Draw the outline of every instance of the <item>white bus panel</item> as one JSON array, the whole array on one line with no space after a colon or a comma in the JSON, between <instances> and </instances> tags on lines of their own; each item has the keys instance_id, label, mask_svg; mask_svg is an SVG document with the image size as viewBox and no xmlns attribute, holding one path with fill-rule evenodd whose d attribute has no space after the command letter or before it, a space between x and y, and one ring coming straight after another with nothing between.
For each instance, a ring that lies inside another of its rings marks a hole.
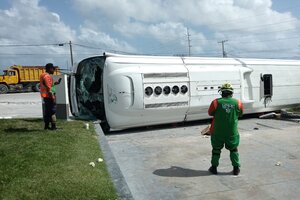
<instances>
[{"instance_id":1,"label":"white bus panel","mask_svg":"<svg viewBox=\"0 0 300 200\"><path fill-rule=\"evenodd\" d=\"M112 130L119 130L134 127L196 120L209 118L207 110L211 101L216 98L220 97L218 90L223 83L230 82L234 88L234 97L242 100L245 107L245 113L266 112L296 105L300 103L300 61L292 60L248 59L220 58L142 56L107 54L85 59L78 64L71 78L70 89L71 110L74 115L80 117L97 118L103 121Z\"/></svg>"}]
</instances>

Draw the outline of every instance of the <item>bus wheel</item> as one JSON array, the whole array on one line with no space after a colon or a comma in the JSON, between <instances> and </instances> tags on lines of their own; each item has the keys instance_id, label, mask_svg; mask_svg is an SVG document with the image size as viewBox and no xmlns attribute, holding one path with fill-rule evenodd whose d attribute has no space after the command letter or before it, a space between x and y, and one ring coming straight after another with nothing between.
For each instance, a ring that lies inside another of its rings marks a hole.
<instances>
[{"instance_id":1,"label":"bus wheel","mask_svg":"<svg viewBox=\"0 0 300 200\"><path fill-rule=\"evenodd\" d=\"M110 128L107 122L101 122L100 124L102 129L104 133L105 134L110 132Z\"/></svg>"},{"instance_id":2,"label":"bus wheel","mask_svg":"<svg viewBox=\"0 0 300 200\"><path fill-rule=\"evenodd\" d=\"M8 91L8 87L4 84L0 84L0 94L6 94Z\"/></svg>"},{"instance_id":3,"label":"bus wheel","mask_svg":"<svg viewBox=\"0 0 300 200\"><path fill-rule=\"evenodd\" d=\"M33 87L33 89L35 92L39 92L40 90L40 83L36 83Z\"/></svg>"}]
</instances>

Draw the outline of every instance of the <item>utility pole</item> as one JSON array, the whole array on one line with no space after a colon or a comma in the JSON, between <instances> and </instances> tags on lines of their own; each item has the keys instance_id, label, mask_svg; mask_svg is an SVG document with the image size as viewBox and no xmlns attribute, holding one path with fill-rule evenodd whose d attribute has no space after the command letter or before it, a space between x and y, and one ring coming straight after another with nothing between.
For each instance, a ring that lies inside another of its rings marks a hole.
<instances>
[{"instance_id":1,"label":"utility pole","mask_svg":"<svg viewBox=\"0 0 300 200\"><path fill-rule=\"evenodd\" d=\"M71 68L73 68L73 58L72 47L72 43L73 42L69 41L70 52L71 60Z\"/></svg>"},{"instance_id":2,"label":"utility pole","mask_svg":"<svg viewBox=\"0 0 300 200\"><path fill-rule=\"evenodd\" d=\"M69 44L70 51L71 63L71 70L73 66L73 56L72 47L72 43L70 40L68 44ZM68 43L61 43L57 45L62 46L63 46Z\"/></svg>"},{"instance_id":3,"label":"utility pole","mask_svg":"<svg viewBox=\"0 0 300 200\"><path fill-rule=\"evenodd\" d=\"M227 55L225 51L224 44L224 43L228 41L229 40L224 40L217 42L222 44L222 53L223 57L227 57Z\"/></svg>"},{"instance_id":4,"label":"utility pole","mask_svg":"<svg viewBox=\"0 0 300 200\"><path fill-rule=\"evenodd\" d=\"M190 42L191 42L190 38L191 34L190 36L189 31L187 27L187 31L188 43L188 51L189 53L188 54L190 57L191 53L191 47Z\"/></svg>"}]
</instances>

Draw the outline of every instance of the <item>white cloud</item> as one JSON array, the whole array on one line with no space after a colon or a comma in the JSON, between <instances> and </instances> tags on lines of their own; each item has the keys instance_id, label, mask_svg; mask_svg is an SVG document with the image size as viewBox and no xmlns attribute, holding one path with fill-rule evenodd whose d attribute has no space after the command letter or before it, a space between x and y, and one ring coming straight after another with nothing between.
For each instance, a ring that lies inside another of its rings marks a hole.
<instances>
[{"instance_id":1,"label":"white cloud","mask_svg":"<svg viewBox=\"0 0 300 200\"><path fill-rule=\"evenodd\" d=\"M256 9L254 10L261 9L267 9L271 8L272 4L272 1L270 0L234 0L233 3L239 7L247 9L252 9L250 10Z\"/></svg>"},{"instance_id":2,"label":"white cloud","mask_svg":"<svg viewBox=\"0 0 300 200\"><path fill-rule=\"evenodd\" d=\"M131 46L125 42L123 42L113 38L107 34L95 29L94 27L90 28L87 26L83 26L80 28L80 32L77 40L82 43L85 44L90 44L91 47L96 47L102 49L103 51L112 49L113 50L117 50L131 52L135 52L136 50Z\"/></svg>"},{"instance_id":3,"label":"white cloud","mask_svg":"<svg viewBox=\"0 0 300 200\"><path fill-rule=\"evenodd\" d=\"M58 13L50 12L44 7L39 7L39 0L13 0L11 3L11 8L4 10L0 10L0 41L1 45L14 44L28 44L32 45L45 44L53 44L71 40L75 38L75 32L68 26L61 21ZM0 62L1 67L7 67L14 64L31 65L43 65L47 62L56 60L55 64L67 56L65 54L65 48L56 46L47 46L23 47L17 46L15 47L2 47L0 50L1 57ZM65 61L63 64L60 65L65 65Z\"/></svg>"},{"instance_id":4,"label":"white cloud","mask_svg":"<svg viewBox=\"0 0 300 200\"><path fill-rule=\"evenodd\" d=\"M186 54L188 50L187 28L189 29L192 54L201 55L221 55L221 49L218 41L226 39L226 49L233 54L252 57L288 57L299 56L298 47L300 25L299 20L289 12L280 13L272 9L272 0L145 0L68 0L72 8L66 8L66 13L63 13L40 5L40 0L11 0L11 8L0 10L0 44L31 44L65 42L71 41L75 44L77 43L89 46L128 52L174 54L181 52ZM58 53L65 53L54 58L65 60L69 58L67 45L65 48L61 47L22 48L1 48L0 53L4 54L11 53L50 53L49 55L41 56L35 60L27 58L27 62L44 62L45 59ZM71 28L64 20L64 14L73 11L69 15L79 15L82 21L75 21ZM81 58L77 53L99 52L95 49L81 48L74 46L74 55L77 60ZM2 66L9 58L0 60ZM291 49L287 51L278 51L278 49Z\"/></svg>"},{"instance_id":5,"label":"white cloud","mask_svg":"<svg viewBox=\"0 0 300 200\"><path fill-rule=\"evenodd\" d=\"M2 45L9 44L54 44L63 43L71 41L75 44L82 42L85 44L93 46L98 45L101 47L112 48L119 50L134 51L133 47L126 43L113 38L109 35L104 33L96 26L90 28L87 24L82 25L80 29L74 30L62 21L59 13L53 12L39 5L40 1L38 0L13 0L11 3L11 8L3 10L0 9L0 42ZM9 66L14 64L33 65L41 65L52 60L61 63L61 65L70 65L69 58L69 49L67 44L65 47L54 46L32 47L2 47L0 50L0 58L5 57L5 59L0 59L0 67ZM85 53L91 52L93 50L82 48L80 49L74 46L74 60L82 59ZM75 54L80 50L79 55ZM99 54L101 53L99 49Z\"/></svg>"},{"instance_id":6,"label":"white cloud","mask_svg":"<svg viewBox=\"0 0 300 200\"><path fill-rule=\"evenodd\" d=\"M67 41L73 39L75 35L73 31L65 24L60 20L59 14L53 12L49 12L46 8L38 6L38 0L23 0L19 1L13 1L12 8L8 10L5 10L0 13L0 21L2 26L1 37L2 39L7 38L13 39L13 42L22 43L36 43L54 41Z\"/></svg>"},{"instance_id":7,"label":"white cloud","mask_svg":"<svg viewBox=\"0 0 300 200\"><path fill-rule=\"evenodd\" d=\"M276 41L279 38L283 39L292 37L290 33L299 29L299 20L288 12L282 13L272 10L272 0L191 0L187 1L183 0L133 0L129 1L119 0L102 1L94 0L75 0L77 6L83 15L89 20L96 21L103 26L102 30L106 28L132 40L132 38L140 39L147 38L151 38L155 41L165 45L169 42L169 46L175 47L174 40L178 41L183 48L187 38L183 36L187 27L191 30L191 35L192 49L196 52L205 52L205 49L210 51L218 49L217 41L225 39L229 40L228 44L232 43L232 47L238 47L246 50L251 49L256 46L259 50L268 49L281 48L284 42ZM295 42L285 41L286 48L292 48ZM273 44L265 40L274 40ZM104 22L98 21L100 17Z\"/></svg>"},{"instance_id":8,"label":"white cloud","mask_svg":"<svg viewBox=\"0 0 300 200\"><path fill-rule=\"evenodd\" d=\"M154 22L163 19L167 20L166 15L167 17L167 12L159 12L164 9L168 9L168 4L166 0L166 4L159 0L151 0L153 1L145 0L129 0L131 1L123 0L111 0L107 1L89 0L75 0L75 7L79 9L85 16L91 16L96 14L103 16L108 19L111 24L120 23L126 21L130 21L131 18L142 22Z\"/></svg>"}]
</instances>

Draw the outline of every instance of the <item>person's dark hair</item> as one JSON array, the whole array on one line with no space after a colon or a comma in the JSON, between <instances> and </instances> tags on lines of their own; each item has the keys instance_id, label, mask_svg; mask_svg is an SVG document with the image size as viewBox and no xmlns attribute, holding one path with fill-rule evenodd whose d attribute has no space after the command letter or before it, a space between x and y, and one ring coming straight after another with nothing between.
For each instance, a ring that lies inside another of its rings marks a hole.
<instances>
[{"instance_id":1,"label":"person's dark hair","mask_svg":"<svg viewBox=\"0 0 300 200\"><path fill-rule=\"evenodd\" d=\"M51 63L49 63L45 65L46 72L47 71L51 69L51 68L55 68L53 64Z\"/></svg>"},{"instance_id":2,"label":"person's dark hair","mask_svg":"<svg viewBox=\"0 0 300 200\"><path fill-rule=\"evenodd\" d=\"M223 90L221 96L226 98L227 97L234 95L233 94L233 92L231 91L225 90L224 92Z\"/></svg>"}]
</instances>

